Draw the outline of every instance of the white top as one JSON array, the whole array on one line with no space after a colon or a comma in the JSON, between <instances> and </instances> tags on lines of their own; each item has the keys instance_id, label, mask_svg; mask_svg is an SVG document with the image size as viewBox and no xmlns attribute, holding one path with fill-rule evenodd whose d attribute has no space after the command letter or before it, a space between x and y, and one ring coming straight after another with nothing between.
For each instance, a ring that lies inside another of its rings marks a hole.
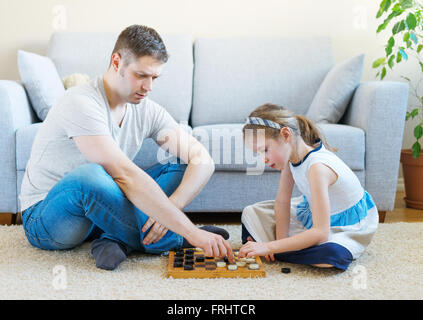
<instances>
[{"instance_id":1,"label":"white top","mask_svg":"<svg viewBox=\"0 0 423 320\"><path fill-rule=\"evenodd\" d=\"M67 173L88 162L77 147L72 138L76 136L101 135L108 135L112 137L127 156L132 160L137 154L140 149L144 139L151 137L156 141L169 130L175 128L178 124L163 107L147 98L142 99L139 104L127 104L121 127L117 125L113 119L103 85L103 77L99 76L88 83L69 89L50 110L45 120L40 127L35 138L22 182L20 198L22 211L46 197L50 189Z\"/></svg>"},{"instance_id":2,"label":"white top","mask_svg":"<svg viewBox=\"0 0 423 320\"><path fill-rule=\"evenodd\" d=\"M308 177L308 172L311 166L316 163L322 163L328 166L336 173L338 177L336 182L328 188L331 212L329 213L332 215L342 212L354 206L364 196L364 190L359 180L352 170L338 157L333 153L325 148L322 142L321 145L307 154L299 165L290 163L289 166L294 180L299 190L306 198L311 208L312 206L312 200Z\"/></svg>"}]
</instances>

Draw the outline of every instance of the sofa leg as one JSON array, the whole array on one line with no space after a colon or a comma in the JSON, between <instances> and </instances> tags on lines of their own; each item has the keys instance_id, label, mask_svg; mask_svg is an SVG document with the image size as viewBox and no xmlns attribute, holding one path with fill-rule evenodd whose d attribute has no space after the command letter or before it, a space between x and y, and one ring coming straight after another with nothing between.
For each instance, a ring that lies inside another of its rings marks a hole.
<instances>
[{"instance_id":1,"label":"sofa leg","mask_svg":"<svg viewBox=\"0 0 423 320\"><path fill-rule=\"evenodd\" d=\"M14 224L18 225L22 225L22 214L23 213L19 212L17 214L16 212Z\"/></svg>"},{"instance_id":2,"label":"sofa leg","mask_svg":"<svg viewBox=\"0 0 423 320\"><path fill-rule=\"evenodd\" d=\"M386 214L386 211L381 211L377 212L379 213L379 223L384 223Z\"/></svg>"},{"instance_id":3,"label":"sofa leg","mask_svg":"<svg viewBox=\"0 0 423 320\"><path fill-rule=\"evenodd\" d=\"M16 215L12 213L0 213L0 225L11 225L13 224L16 217Z\"/></svg>"}]
</instances>

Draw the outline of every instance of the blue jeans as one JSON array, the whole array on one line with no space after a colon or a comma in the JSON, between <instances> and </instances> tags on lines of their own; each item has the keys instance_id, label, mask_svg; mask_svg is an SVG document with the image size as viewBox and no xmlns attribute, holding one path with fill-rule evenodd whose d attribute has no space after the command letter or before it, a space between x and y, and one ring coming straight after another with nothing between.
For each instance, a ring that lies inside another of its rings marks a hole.
<instances>
[{"instance_id":1,"label":"blue jeans","mask_svg":"<svg viewBox=\"0 0 423 320\"><path fill-rule=\"evenodd\" d=\"M125 244L129 252L134 250L149 253L158 253L182 247L183 237L169 230L158 242L143 246L142 241L152 227L145 232L140 231L149 217L130 202L112 178L100 164L87 164L79 167L64 176L49 192L45 199L26 209L22 218L26 236L31 245L41 249L53 250L70 249L95 238L108 238ZM186 168L185 164L158 164L144 171L150 175L169 197L179 185Z\"/></svg>"}]
</instances>

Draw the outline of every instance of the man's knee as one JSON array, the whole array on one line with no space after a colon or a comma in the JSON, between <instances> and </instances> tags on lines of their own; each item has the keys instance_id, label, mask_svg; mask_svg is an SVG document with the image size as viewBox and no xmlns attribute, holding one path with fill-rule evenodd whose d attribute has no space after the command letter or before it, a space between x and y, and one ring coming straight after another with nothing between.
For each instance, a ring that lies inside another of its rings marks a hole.
<instances>
[{"instance_id":1,"label":"man's knee","mask_svg":"<svg viewBox=\"0 0 423 320\"><path fill-rule=\"evenodd\" d=\"M78 167L64 176L63 181L65 183L70 184L77 188L83 189L87 188L91 190L100 190L105 187L107 188L111 186L109 185L114 182L113 178L109 175L101 165L93 163L89 163Z\"/></svg>"},{"instance_id":2,"label":"man's knee","mask_svg":"<svg viewBox=\"0 0 423 320\"><path fill-rule=\"evenodd\" d=\"M77 176L88 177L92 177L96 178L108 175L104 168L100 165L95 163L88 163L78 167L69 173Z\"/></svg>"}]
</instances>

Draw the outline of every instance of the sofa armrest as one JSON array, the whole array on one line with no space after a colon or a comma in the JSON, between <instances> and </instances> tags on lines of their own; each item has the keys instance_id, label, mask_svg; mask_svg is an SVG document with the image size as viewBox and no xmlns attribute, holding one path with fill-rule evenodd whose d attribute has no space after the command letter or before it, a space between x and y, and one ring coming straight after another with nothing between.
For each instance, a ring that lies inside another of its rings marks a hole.
<instances>
[{"instance_id":1,"label":"sofa armrest","mask_svg":"<svg viewBox=\"0 0 423 320\"><path fill-rule=\"evenodd\" d=\"M365 188L372 196L379 211L391 211L394 207L398 174L400 155L402 144L408 98L408 92L409 88L407 83L383 81L371 81L361 83L356 90L351 103L344 118L344 122L349 125L363 129L366 135L365 162Z\"/></svg>"},{"instance_id":2,"label":"sofa armrest","mask_svg":"<svg viewBox=\"0 0 423 320\"><path fill-rule=\"evenodd\" d=\"M0 80L0 146L0 175L1 179L0 186L0 212L4 212L17 213L17 183L16 160L16 149L15 134L17 129L34 123L37 119L30 105L27 95L23 86L18 81Z\"/></svg>"}]
</instances>

